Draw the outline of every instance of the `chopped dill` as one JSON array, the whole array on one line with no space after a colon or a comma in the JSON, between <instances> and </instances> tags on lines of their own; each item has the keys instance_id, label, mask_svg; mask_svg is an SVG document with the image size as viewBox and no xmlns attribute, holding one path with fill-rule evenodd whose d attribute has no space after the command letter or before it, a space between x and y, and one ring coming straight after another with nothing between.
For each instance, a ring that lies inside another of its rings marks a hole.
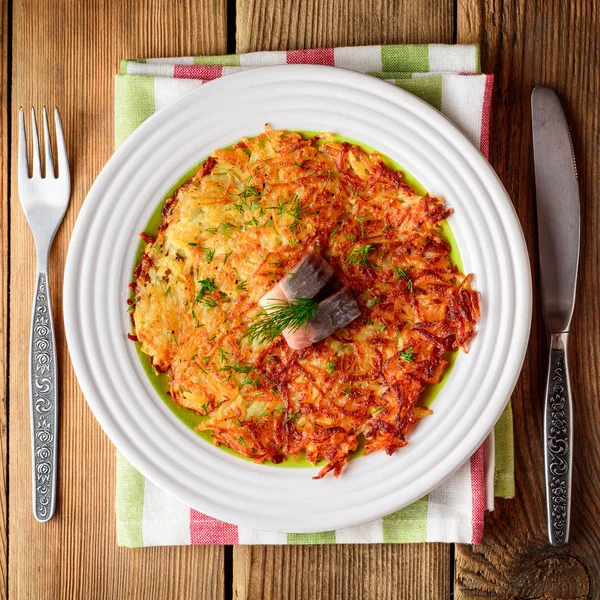
<instances>
[{"instance_id":1,"label":"chopped dill","mask_svg":"<svg viewBox=\"0 0 600 600\"><path fill-rule=\"evenodd\" d=\"M206 307L206 308L213 309L217 307L218 305L216 301L212 298L208 297L204 297L204 298L199 299L197 303Z\"/></svg>"},{"instance_id":2,"label":"chopped dill","mask_svg":"<svg viewBox=\"0 0 600 600\"><path fill-rule=\"evenodd\" d=\"M400 359L404 361L404 362L411 363L414 361L414 350L411 346L400 352Z\"/></svg>"},{"instance_id":3,"label":"chopped dill","mask_svg":"<svg viewBox=\"0 0 600 600\"><path fill-rule=\"evenodd\" d=\"M241 435L237 438L241 444L246 447L247 447L247 445L243 437Z\"/></svg>"},{"instance_id":4,"label":"chopped dill","mask_svg":"<svg viewBox=\"0 0 600 600\"><path fill-rule=\"evenodd\" d=\"M259 385L259 378L257 377L253 379L248 378L250 377L246 377L240 382L240 387L243 387L247 385L251 386L257 389L258 389Z\"/></svg>"},{"instance_id":5,"label":"chopped dill","mask_svg":"<svg viewBox=\"0 0 600 600\"><path fill-rule=\"evenodd\" d=\"M364 225L365 217L363 216L357 216L356 219L360 224L361 226L361 238L364 238L365 236L365 230Z\"/></svg>"},{"instance_id":6,"label":"chopped dill","mask_svg":"<svg viewBox=\"0 0 600 600\"><path fill-rule=\"evenodd\" d=\"M199 279L198 284L200 287L199 293L201 297L206 295L209 292L214 292L217 288L214 277L206 277L203 279Z\"/></svg>"},{"instance_id":7,"label":"chopped dill","mask_svg":"<svg viewBox=\"0 0 600 600\"><path fill-rule=\"evenodd\" d=\"M284 424L294 421L297 417L300 412L300 410L298 409L288 415L284 421Z\"/></svg>"},{"instance_id":8,"label":"chopped dill","mask_svg":"<svg viewBox=\"0 0 600 600\"><path fill-rule=\"evenodd\" d=\"M202 373L207 374L209 373L195 360L193 360L193 362L198 368Z\"/></svg>"},{"instance_id":9,"label":"chopped dill","mask_svg":"<svg viewBox=\"0 0 600 600\"><path fill-rule=\"evenodd\" d=\"M236 195L244 200L250 197L260 197L261 193L258 191L254 185L251 185L252 176L251 175L245 180L244 187L241 193Z\"/></svg>"},{"instance_id":10,"label":"chopped dill","mask_svg":"<svg viewBox=\"0 0 600 600\"><path fill-rule=\"evenodd\" d=\"M362 266L369 266L367 265L375 266L373 262L369 259L369 255L376 250L375 246L371 244L368 244L360 246L356 246L351 252L346 259L347 264L358 264Z\"/></svg>"},{"instance_id":11,"label":"chopped dill","mask_svg":"<svg viewBox=\"0 0 600 600\"><path fill-rule=\"evenodd\" d=\"M392 268L398 280L405 278L408 274L404 270L398 267L394 266Z\"/></svg>"},{"instance_id":12,"label":"chopped dill","mask_svg":"<svg viewBox=\"0 0 600 600\"><path fill-rule=\"evenodd\" d=\"M208 264L210 264L212 261L214 257L214 250L205 249L205 259Z\"/></svg>"},{"instance_id":13,"label":"chopped dill","mask_svg":"<svg viewBox=\"0 0 600 600\"><path fill-rule=\"evenodd\" d=\"M223 235L227 235L230 233L231 229L239 229L239 226L233 224L229 222L221 221L219 228L222 229Z\"/></svg>"},{"instance_id":14,"label":"chopped dill","mask_svg":"<svg viewBox=\"0 0 600 600\"><path fill-rule=\"evenodd\" d=\"M127 312L131 312L134 308L138 301L141 300L141 296L137 296L134 301L130 302L130 303L127 308Z\"/></svg>"},{"instance_id":15,"label":"chopped dill","mask_svg":"<svg viewBox=\"0 0 600 600\"><path fill-rule=\"evenodd\" d=\"M381 300L379 297L375 296L371 298L366 302L367 307L371 308L381 301Z\"/></svg>"},{"instance_id":16,"label":"chopped dill","mask_svg":"<svg viewBox=\"0 0 600 600\"><path fill-rule=\"evenodd\" d=\"M223 262L224 266L226 264L227 260L229 257L233 252L234 251L231 251L224 255Z\"/></svg>"},{"instance_id":17,"label":"chopped dill","mask_svg":"<svg viewBox=\"0 0 600 600\"><path fill-rule=\"evenodd\" d=\"M386 408L387 405L385 404L374 408L372 414L375 414L379 412L385 408Z\"/></svg>"},{"instance_id":18,"label":"chopped dill","mask_svg":"<svg viewBox=\"0 0 600 600\"><path fill-rule=\"evenodd\" d=\"M254 366L250 363L241 363L235 360L233 364L228 364L223 366L218 370L223 371L234 371L238 373L248 373L254 370Z\"/></svg>"},{"instance_id":19,"label":"chopped dill","mask_svg":"<svg viewBox=\"0 0 600 600\"><path fill-rule=\"evenodd\" d=\"M326 367L329 374L331 375L336 369L336 363L332 361L328 362Z\"/></svg>"},{"instance_id":20,"label":"chopped dill","mask_svg":"<svg viewBox=\"0 0 600 600\"><path fill-rule=\"evenodd\" d=\"M247 279L242 281L236 286L236 289L242 291L246 292L247 290L247 281L248 281Z\"/></svg>"}]
</instances>

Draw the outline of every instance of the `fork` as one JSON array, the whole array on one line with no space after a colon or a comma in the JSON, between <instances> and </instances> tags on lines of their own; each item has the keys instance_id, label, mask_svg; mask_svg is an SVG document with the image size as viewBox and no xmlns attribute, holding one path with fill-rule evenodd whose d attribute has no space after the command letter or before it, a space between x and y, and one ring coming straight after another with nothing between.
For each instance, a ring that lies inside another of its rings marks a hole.
<instances>
[{"instance_id":1,"label":"fork","mask_svg":"<svg viewBox=\"0 0 600 600\"><path fill-rule=\"evenodd\" d=\"M31 127L33 153L30 178L29 173L24 113L21 107L19 116L18 187L21 204L35 241L37 258L36 288L34 297L30 343L30 391L32 446L33 502L34 515L39 522L47 522L55 513L56 493L58 411L58 382L54 327L51 307L48 274L48 258L53 239L69 204L70 190L70 175L62 126L58 109L54 110L57 150L58 175L54 168L47 114L44 107L43 116L45 159L45 176L42 178L40 146L34 108L31 112Z\"/></svg>"}]
</instances>

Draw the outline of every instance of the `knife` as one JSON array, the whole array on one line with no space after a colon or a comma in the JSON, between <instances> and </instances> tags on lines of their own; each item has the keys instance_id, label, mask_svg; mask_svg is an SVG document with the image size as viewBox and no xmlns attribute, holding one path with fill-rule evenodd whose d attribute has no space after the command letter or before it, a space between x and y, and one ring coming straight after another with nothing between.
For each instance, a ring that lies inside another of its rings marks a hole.
<instances>
[{"instance_id":1,"label":"knife","mask_svg":"<svg viewBox=\"0 0 600 600\"><path fill-rule=\"evenodd\" d=\"M550 338L550 352L544 415L545 469L548 536L552 545L561 546L568 542L571 498L572 453L573 437L572 400L567 355L567 343L575 297L579 255L580 223L580 206L578 180L571 138L565 115L555 91L547 87L537 86L533 91L531 100L532 108L533 137L542 306L544 323Z\"/></svg>"}]
</instances>

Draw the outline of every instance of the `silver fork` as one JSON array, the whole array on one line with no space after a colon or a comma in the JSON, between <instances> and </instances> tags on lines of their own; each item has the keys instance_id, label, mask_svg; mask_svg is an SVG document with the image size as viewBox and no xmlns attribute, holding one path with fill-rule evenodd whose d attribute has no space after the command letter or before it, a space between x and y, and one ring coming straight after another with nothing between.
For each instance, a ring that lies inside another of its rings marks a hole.
<instances>
[{"instance_id":1,"label":"silver fork","mask_svg":"<svg viewBox=\"0 0 600 600\"><path fill-rule=\"evenodd\" d=\"M43 109L45 160L45 178L41 173L40 146L34 108L31 112L33 152L31 178L29 174L24 113L21 107L19 117L18 185L20 201L35 241L37 257L37 270L30 343L30 387L32 450L33 496L34 515L38 521L45 522L51 519L55 512L57 459L58 399L58 383L54 328L51 308L48 275L48 258L53 239L69 204L70 190L70 175L62 126L58 109L54 111L57 148L58 176L54 168L46 108Z\"/></svg>"}]
</instances>

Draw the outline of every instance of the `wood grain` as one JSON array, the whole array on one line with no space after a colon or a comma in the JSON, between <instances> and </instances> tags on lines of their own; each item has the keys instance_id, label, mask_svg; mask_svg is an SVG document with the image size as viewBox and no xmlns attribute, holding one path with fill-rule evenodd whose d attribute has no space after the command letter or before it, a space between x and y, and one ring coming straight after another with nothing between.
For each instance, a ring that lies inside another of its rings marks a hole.
<instances>
[{"instance_id":1,"label":"wood grain","mask_svg":"<svg viewBox=\"0 0 600 600\"><path fill-rule=\"evenodd\" d=\"M340 599L383 600L433 600L449 598L451 584L449 546L442 544L418 544L410 545L375 544L371 545L307 546L251 546L234 548L233 579L233 600L260 599L295 599L318 600Z\"/></svg>"},{"instance_id":2,"label":"wood grain","mask_svg":"<svg viewBox=\"0 0 600 600\"><path fill-rule=\"evenodd\" d=\"M236 27L236 41L238 53L262 50L278 50L374 44L452 42L454 25L452 0L287 0L274 2L270 0L237 0Z\"/></svg>"},{"instance_id":3,"label":"wood grain","mask_svg":"<svg viewBox=\"0 0 600 600\"><path fill-rule=\"evenodd\" d=\"M9 548L8 589L11 599L132 598L222 598L224 594L224 555L221 547L165 548L129 550L116 547L114 513L115 463L114 449L89 411L76 382L65 346L60 292L68 242L79 209L89 187L113 150L113 80L120 58L218 53L226 51L226 0L157 0L108 2L56 0L14 0L12 12L12 178L10 205L10 335ZM72 201L52 249L50 275L60 369L60 426L58 511L49 524L37 524L31 510L31 463L28 385L28 345L34 274L34 245L18 201L16 173L16 113L20 106L59 106L66 134L72 177ZM1 93L6 91L4 70L0 71ZM6 121L3 107L0 128ZM0 455L3 451L3 436L0 440ZM1 252L6 248L3 234ZM2 227L6 208L3 204Z\"/></svg>"},{"instance_id":4,"label":"wood grain","mask_svg":"<svg viewBox=\"0 0 600 600\"><path fill-rule=\"evenodd\" d=\"M373 598L442 599L450 596L451 546L439 544L419 545L370 545L303 547L234 547L233 581L234 599L278 599ZM355 0L347 3L334 0L319 0L271 2L267 0L237 0L236 36L237 52L391 43L452 42L453 30L453 1L425 2L382 0Z\"/></svg>"},{"instance_id":5,"label":"wood grain","mask_svg":"<svg viewBox=\"0 0 600 600\"><path fill-rule=\"evenodd\" d=\"M600 17L596 0L528 2L521 0L460 0L458 4L458 42L482 40L483 68L495 74L491 161L513 200L524 229L531 256L535 289L539 289L535 204L531 138L530 95L535 84L545 84L557 89L571 126L580 177L582 230L578 299L573 322L570 359L575 410L573 497L570 544L562 549L552 548L546 543L545 502L543 475L542 412L547 364L547 345L536 293L533 326L527 359L513 398L515 425L517 498L502 503L488 520L483 545L478 547L458 546L456 553L456 598L504 599L509 598L597 598L600 594L600 478L597 467L600 461L600 419L599 390L600 338L598 297L600 246L600 204L598 200L600 157L598 141L600 134Z\"/></svg>"},{"instance_id":6,"label":"wood grain","mask_svg":"<svg viewBox=\"0 0 600 600\"><path fill-rule=\"evenodd\" d=\"M0 557L0 600L6 598L8 530L7 507L8 501L7 490L7 396L6 392L7 378L8 304L8 205L5 200L8 196L8 180L9 166L8 143L8 61L2 60L0 64L0 238L0 399ZM8 56L8 33L8 0L0 0L0 56Z\"/></svg>"}]
</instances>

